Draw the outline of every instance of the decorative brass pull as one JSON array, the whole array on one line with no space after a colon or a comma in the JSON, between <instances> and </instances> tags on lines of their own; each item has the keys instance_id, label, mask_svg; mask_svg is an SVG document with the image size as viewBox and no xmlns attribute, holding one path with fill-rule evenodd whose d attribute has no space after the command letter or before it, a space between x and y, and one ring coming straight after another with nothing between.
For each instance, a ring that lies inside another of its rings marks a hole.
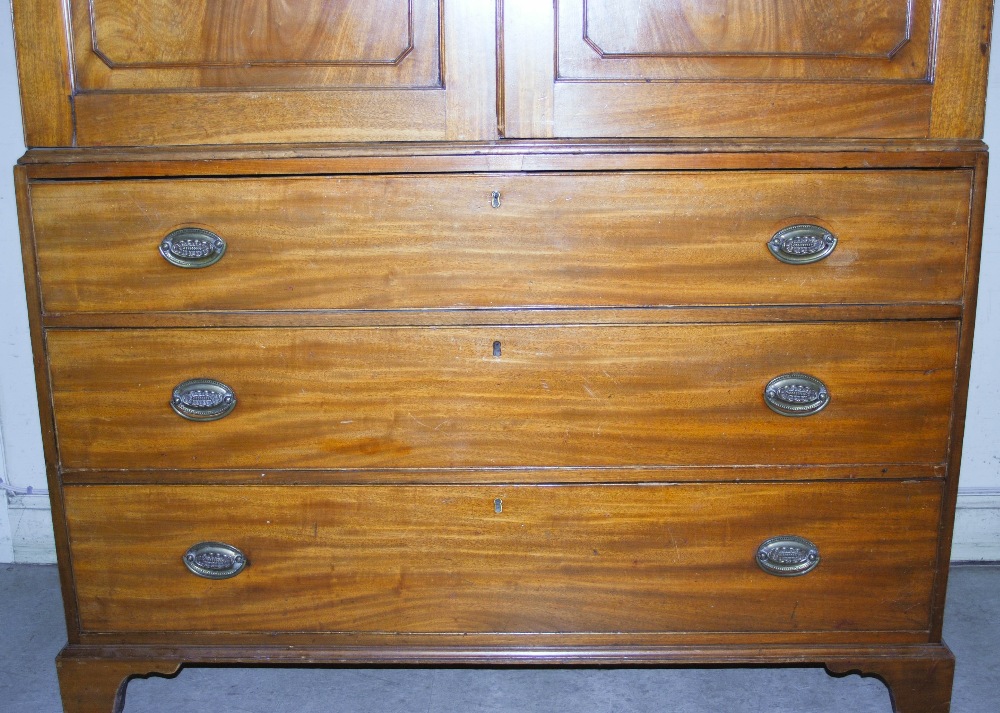
<instances>
[{"instance_id":1,"label":"decorative brass pull","mask_svg":"<svg viewBox=\"0 0 1000 713\"><path fill-rule=\"evenodd\" d=\"M173 391L170 405L176 413L186 419L194 421L213 421L223 418L235 408L237 401L234 390L222 382L205 378L198 378L185 381L177 385Z\"/></svg>"},{"instance_id":2,"label":"decorative brass pull","mask_svg":"<svg viewBox=\"0 0 1000 713\"><path fill-rule=\"evenodd\" d=\"M800 576L806 574L816 568L820 562L820 556L817 546L808 540L797 536L787 535L767 539L757 549L756 562L762 570L772 575L784 577Z\"/></svg>"},{"instance_id":3,"label":"decorative brass pull","mask_svg":"<svg viewBox=\"0 0 1000 713\"><path fill-rule=\"evenodd\" d=\"M191 547L183 556L183 561L186 567L197 576L209 579L225 579L233 577L240 573L248 563L244 554L237 548L224 543L208 541L199 543Z\"/></svg>"},{"instance_id":4,"label":"decorative brass pull","mask_svg":"<svg viewBox=\"0 0 1000 713\"><path fill-rule=\"evenodd\" d=\"M801 373L787 373L772 379L764 388L764 401L770 409L783 416L800 417L813 415L824 409L830 401L830 394L825 384L815 377Z\"/></svg>"},{"instance_id":5,"label":"decorative brass pull","mask_svg":"<svg viewBox=\"0 0 1000 713\"><path fill-rule=\"evenodd\" d=\"M819 226L811 224L799 224L782 229L773 236L766 245L774 257L784 263L796 265L814 263L824 259L832 253L837 244L837 238L829 231Z\"/></svg>"},{"instance_id":6,"label":"decorative brass pull","mask_svg":"<svg viewBox=\"0 0 1000 713\"><path fill-rule=\"evenodd\" d=\"M159 246L159 252L167 261L176 266L184 268L202 268L207 267L219 261L225 253L227 246L226 242L219 236L207 230L193 227L186 227L171 232L162 240Z\"/></svg>"}]
</instances>

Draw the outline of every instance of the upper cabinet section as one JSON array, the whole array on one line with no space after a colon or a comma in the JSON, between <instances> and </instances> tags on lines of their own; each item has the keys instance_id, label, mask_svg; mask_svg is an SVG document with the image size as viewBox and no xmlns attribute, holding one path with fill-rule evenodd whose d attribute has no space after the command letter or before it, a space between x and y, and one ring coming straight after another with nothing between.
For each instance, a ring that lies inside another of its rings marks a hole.
<instances>
[{"instance_id":1,"label":"upper cabinet section","mask_svg":"<svg viewBox=\"0 0 1000 713\"><path fill-rule=\"evenodd\" d=\"M681 137L978 138L982 131L991 0L13 0L28 146L134 146L409 141L478 141L502 138Z\"/></svg>"},{"instance_id":2,"label":"upper cabinet section","mask_svg":"<svg viewBox=\"0 0 1000 713\"><path fill-rule=\"evenodd\" d=\"M356 141L478 140L496 138L496 7L486 0L41 0L15 1L15 17L28 141L32 146L83 146Z\"/></svg>"},{"instance_id":3,"label":"upper cabinet section","mask_svg":"<svg viewBox=\"0 0 1000 713\"><path fill-rule=\"evenodd\" d=\"M512 137L790 137L975 138L981 135L990 11L990 0L552 0L504 0L503 7L505 134Z\"/></svg>"}]
</instances>

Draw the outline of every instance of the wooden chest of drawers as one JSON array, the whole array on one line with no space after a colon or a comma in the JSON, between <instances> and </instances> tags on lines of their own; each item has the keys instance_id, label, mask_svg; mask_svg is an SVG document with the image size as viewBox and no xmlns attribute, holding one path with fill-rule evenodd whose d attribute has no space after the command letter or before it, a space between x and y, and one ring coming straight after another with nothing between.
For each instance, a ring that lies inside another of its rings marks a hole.
<instances>
[{"instance_id":1,"label":"wooden chest of drawers","mask_svg":"<svg viewBox=\"0 0 1000 713\"><path fill-rule=\"evenodd\" d=\"M118 711L129 676L176 671L183 663L810 664L882 676L900 713L948 710L953 661L940 636L968 376L987 160L980 141L989 3L836 1L820 19L774 0L732 5L726 23L704 2L314 1L279 7L255 0L239 15L187 0L185 24L158 0L14 1L29 151L16 173L40 400L70 640L58 661L66 713Z\"/></svg>"}]
</instances>

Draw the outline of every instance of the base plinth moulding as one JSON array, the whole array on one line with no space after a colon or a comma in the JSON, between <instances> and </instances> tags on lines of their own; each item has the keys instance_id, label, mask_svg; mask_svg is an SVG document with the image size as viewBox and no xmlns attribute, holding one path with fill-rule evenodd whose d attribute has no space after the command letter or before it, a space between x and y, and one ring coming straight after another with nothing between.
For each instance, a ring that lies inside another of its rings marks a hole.
<instances>
[{"instance_id":1,"label":"base plinth moulding","mask_svg":"<svg viewBox=\"0 0 1000 713\"><path fill-rule=\"evenodd\" d=\"M128 680L153 675L174 676L184 664L301 666L308 665L538 665L543 666L600 665L670 666L675 665L757 665L824 666L832 676L855 674L877 677L888 686L894 713L945 713L949 711L955 658L944 644L914 646L849 648L845 647L788 648L776 646L709 648L692 647L615 649L600 647L561 648L549 650L506 648L423 648L416 650L365 647L328 649L288 647L241 649L234 647L110 647L68 646L56 657L59 681L65 713L122 713Z\"/></svg>"}]
</instances>

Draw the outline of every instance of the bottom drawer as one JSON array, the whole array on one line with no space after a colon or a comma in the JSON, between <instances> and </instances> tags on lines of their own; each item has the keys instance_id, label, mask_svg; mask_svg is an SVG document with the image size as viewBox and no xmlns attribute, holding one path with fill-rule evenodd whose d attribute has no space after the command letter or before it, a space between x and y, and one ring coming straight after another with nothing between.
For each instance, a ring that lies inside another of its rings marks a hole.
<instances>
[{"instance_id":1,"label":"bottom drawer","mask_svg":"<svg viewBox=\"0 0 1000 713\"><path fill-rule=\"evenodd\" d=\"M942 484L938 481L914 482L839 482L520 486L69 486L64 489L81 626L84 632L213 632L550 633L923 631L928 628ZM766 573L756 562L761 543L784 534L805 538L818 547L820 564L803 576L785 577ZM207 579L192 573L182 560L189 548L206 540L238 547L248 562L240 573L228 579Z\"/></svg>"}]
</instances>

